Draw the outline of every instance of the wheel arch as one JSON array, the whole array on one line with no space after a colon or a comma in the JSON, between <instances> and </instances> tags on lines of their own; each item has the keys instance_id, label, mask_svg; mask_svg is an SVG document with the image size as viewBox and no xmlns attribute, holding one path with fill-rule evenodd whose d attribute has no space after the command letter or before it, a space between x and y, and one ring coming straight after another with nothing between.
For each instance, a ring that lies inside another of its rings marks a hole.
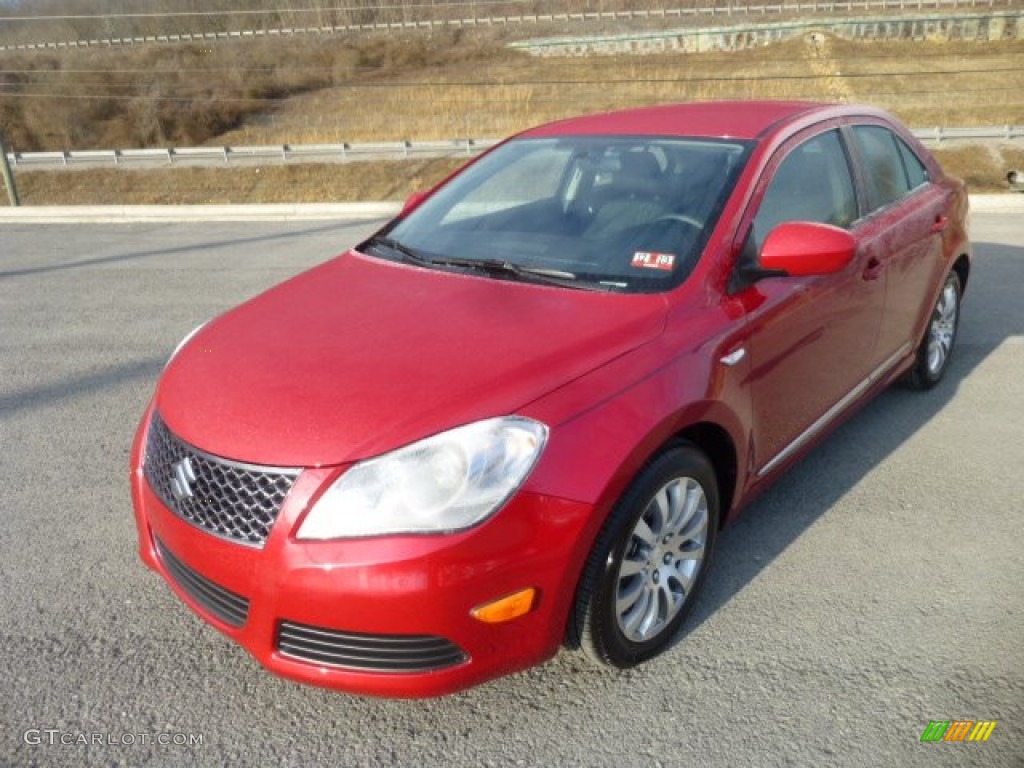
<instances>
[{"instance_id":1,"label":"wheel arch","mask_svg":"<svg viewBox=\"0 0 1024 768\"><path fill-rule=\"evenodd\" d=\"M963 294L966 288L970 272L970 259L966 253L962 253L955 261L952 268L957 274L960 281L961 295Z\"/></svg>"},{"instance_id":2,"label":"wheel arch","mask_svg":"<svg viewBox=\"0 0 1024 768\"><path fill-rule=\"evenodd\" d=\"M719 524L721 528L730 516L736 493L738 468L737 451L729 432L719 424L707 420L687 426L676 433L672 441L660 448L654 456L658 455L671 445L680 441L690 443L707 455L714 469L717 478L720 508Z\"/></svg>"}]
</instances>

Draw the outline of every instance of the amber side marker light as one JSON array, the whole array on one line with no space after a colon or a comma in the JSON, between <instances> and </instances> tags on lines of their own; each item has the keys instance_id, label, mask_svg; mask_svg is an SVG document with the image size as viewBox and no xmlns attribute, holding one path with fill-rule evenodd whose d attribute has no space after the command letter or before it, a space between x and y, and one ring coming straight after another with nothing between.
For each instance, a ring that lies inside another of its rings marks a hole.
<instances>
[{"instance_id":1,"label":"amber side marker light","mask_svg":"<svg viewBox=\"0 0 1024 768\"><path fill-rule=\"evenodd\" d=\"M532 609L536 592L535 588L530 587L516 592L512 594L484 604L472 609L471 616L485 623L501 623L509 621L527 613Z\"/></svg>"}]
</instances>

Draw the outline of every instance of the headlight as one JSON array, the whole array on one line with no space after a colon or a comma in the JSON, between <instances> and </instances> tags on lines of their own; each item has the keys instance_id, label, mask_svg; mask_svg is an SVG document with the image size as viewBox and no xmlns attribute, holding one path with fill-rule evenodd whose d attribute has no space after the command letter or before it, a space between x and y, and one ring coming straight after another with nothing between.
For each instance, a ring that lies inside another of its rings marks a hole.
<instances>
[{"instance_id":1,"label":"headlight","mask_svg":"<svg viewBox=\"0 0 1024 768\"><path fill-rule=\"evenodd\" d=\"M549 431L544 424L525 418L512 416L484 420L445 432L384 455L353 465L329 488L311 510L298 531L299 539L327 539L403 533L433 533L452 532L473 526L498 510L526 479L542 452Z\"/></svg>"},{"instance_id":2,"label":"headlight","mask_svg":"<svg viewBox=\"0 0 1024 768\"><path fill-rule=\"evenodd\" d=\"M165 369L184 346L207 324L208 320L196 327L190 332L178 343L165 364Z\"/></svg>"}]
</instances>

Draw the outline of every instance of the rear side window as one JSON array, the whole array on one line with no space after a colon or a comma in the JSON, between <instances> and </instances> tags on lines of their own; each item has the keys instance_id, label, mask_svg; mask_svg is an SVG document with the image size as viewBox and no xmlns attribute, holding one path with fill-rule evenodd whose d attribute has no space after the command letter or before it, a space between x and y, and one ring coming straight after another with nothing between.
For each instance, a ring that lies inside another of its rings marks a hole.
<instances>
[{"instance_id":1,"label":"rear side window","mask_svg":"<svg viewBox=\"0 0 1024 768\"><path fill-rule=\"evenodd\" d=\"M803 221L823 223L846 228L857 218L857 206L853 183L846 156L838 131L832 130L814 137L793 149L779 166L767 189L754 222L754 236L758 250L768 233L778 224L789 221Z\"/></svg>"},{"instance_id":2,"label":"rear side window","mask_svg":"<svg viewBox=\"0 0 1024 768\"><path fill-rule=\"evenodd\" d=\"M926 167L912 150L908 147L906 143L897 137L896 141L900 151L908 178L910 189L915 189L928 181L928 175Z\"/></svg>"},{"instance_id":3,"label":"rear side window","mask_svg":"<svg viewBox=\"0 0 1024 768\"><path fill-rule=\"evenodd\" d=\"M862 162L871 211L885 206L903 197L911 189L904 166L904 161L895 136L888 129L878 126L854 126L853 132Z\"/></svg>"}]
</instances>

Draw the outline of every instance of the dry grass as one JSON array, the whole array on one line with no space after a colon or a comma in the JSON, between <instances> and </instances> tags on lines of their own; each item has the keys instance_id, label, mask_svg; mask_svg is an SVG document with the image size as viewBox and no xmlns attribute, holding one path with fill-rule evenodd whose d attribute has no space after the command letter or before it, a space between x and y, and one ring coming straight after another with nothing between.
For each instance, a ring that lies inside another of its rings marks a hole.
<instances>
[{"instance_id":1,"label":"dry grass","mask_svg":"<svg viewBox=\"0 0 1024 768\"><path fill-rule=\"evenodd\" d=\"M17 174L17 183L23 205L224 204L298 202L337 202L387 200L404 200L412 192L429 188L462 164L462 160L432 159L426 160L364 162L233 168L183 168L148 170L99 169L62 171L35 171ZM0 193L4 205L7 198Z\"/></svg>"},{"instance_id":2,"label":"dry grass","mask_svg":"<svg viewBox=\"0 0 1024 768\"><path fill-rule=\"evenodd\" d=\"M412 77L392 78L368 88L358 84L323 89L298 96L271 113L246 122L223 137L225 143L384 140L503 136L540 122L583 113L654 103L731 98L789 98L871 103L887 108L915 126L1024 123L1024 41L1001 43L916 43L882 44L830 38L822 48L800 39L753 50L723 53L540 59L525 56L426 69ZM959 68L973 70L969 75L948 75Z\"/></svg>"},{"instance_id":3,"label":"dry grass","mask_svg":"<svg viewBox=\"0 0 1024 768\"><path fill-rule=\"evenodd\" d=\"M428 189L462 164L458 158L402 161L370 161L335 164L222 168L182 168L151 170L85 170L20 172L17 180L24 205L203 204L404 200L411 192ZM948 172L966 179L973 192L1006 191L1005 174L1009 168L1024 169L1024 148L1006 145L1002 147L967 146L937 150L936 154Z\"/></svg>"},{"instance_id":4,"label":"dry grass","mask_svg":"<svg viewBox=\"0 0 1024 768\"><path fill-rule=\"evenodd\" d=\"M546 120L589 112L653 103L730 98L791 98L868 102L888 108L912 125L1024 123L1024 41L956 43L852 41L830 37L820 46L806 38L734 53L630 55L583 58L537 58L505 48L499 31L254 41L212 46L167 46L0 57L0 129L18 150L209 144L284 143L499 137Z\"/></svg>"},{"instance_id":5,"label":"dry grass","mask_svg":"<svg viewBox=\"0 0 1024 768\"><path fill-rule=\"evenodd\" d=\"M1007 190L1006 172L1013 169L1024 169L1024 147L1006 144L997 146L972 145L957 147L947 147L935 153L946 172L965 180L972 192L999 192Z\"/></svg>"},{"instance_id":6,"label":"dry grass","mask_svg":"<svg viewBox=\"0 0 1024 768\"><path fill-rule=\"evenodd\" d=\"M1024 40L968 43L851 41L829 37L819 45L806 38L739 52L579 58L536 58L505 48L500 32L454 33L256 41L212 46L167 46L0 57L0 128L16 150L212 144L264 144L500 137L538 123L576 114L654 103L730 98L792 98L866 102L884 106L914 126L1024 123ZM90 203L217 203L400 199L444 176L458 161L426 161L224 169L121 170L19 173L19 185L27 204ZM1006 167L1024 167L1021 150L944 149L942 160L977 191L1002 189ZM38 91L62 96L31 96Z\"/></svg>"},{"instance_id":7,"label":"dry grass","mask_svg":"<svg viewBox=\"0 0 1024 768\"><path fill-rule=\"evenodd\" d=\"M74 50L65 52L0 55L0 128L10 145L20 151L158 146L223 143L222 136L230 129L265 118L298 94L355 83L370 85L430 68L443 68L477 60L500 61L505 55L486 44L486 37L462 42L460 33L454 32L432 37L413 33L406 36L374 37L268 39L212 45L148 46L137 48Z\"/></svg>"}]
</instances>

